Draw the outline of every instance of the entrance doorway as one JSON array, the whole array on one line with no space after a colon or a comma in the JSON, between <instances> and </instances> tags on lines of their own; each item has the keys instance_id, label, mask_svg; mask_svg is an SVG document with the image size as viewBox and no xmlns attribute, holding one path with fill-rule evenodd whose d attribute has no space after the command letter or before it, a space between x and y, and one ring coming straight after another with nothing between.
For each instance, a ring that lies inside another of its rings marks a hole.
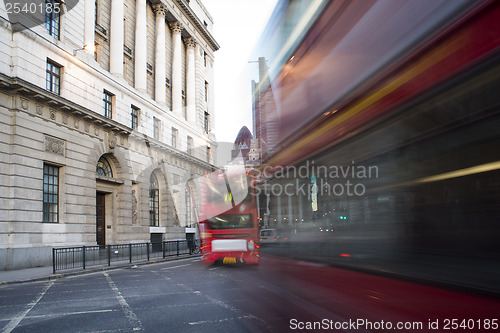
<instances>
[{"instance_id":1,"label":"entrance doorway","mask_svg":"<svg viewBox=\"0 0 500 333\"><path fill-rule=\"evenodd\" d=\"M101 246L105 246L106 244L105 232L106 228L105 217L106 212L105 205L105 193L101 192L96 192L96 239L97 245Z\"/></svg>"}]
</instances>

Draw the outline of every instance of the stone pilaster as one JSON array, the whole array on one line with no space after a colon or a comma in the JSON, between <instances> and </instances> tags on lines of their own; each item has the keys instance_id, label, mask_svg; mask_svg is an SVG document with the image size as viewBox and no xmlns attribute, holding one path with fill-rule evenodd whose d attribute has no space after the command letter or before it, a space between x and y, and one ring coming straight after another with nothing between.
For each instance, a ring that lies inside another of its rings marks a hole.
<instances>
[{"instance_id":1,"label":"stone pilaster","mask_svg":"<svg viewBox=\"0 0 500 333\"><path fill-rule=\"evenodd\" d=\"M182 116L182 49L181 51L182 46L181 33L183 28L181 22L175 22L170 25L172 32L172 80L171 84L172 88L172 109L175 114Z\"/></svg>"},{"instance_id":2,"label":"stone pilaster","mask_svg":"<svg viewBox=\"0 0 500 333\"><path fill-rule=\"evenodd\" d=\"M134 61L135 59L134 83L136 89L142 92L146 92L147 78L147 44L146 33L147 35L146 26L146 0L136 0L136 15L135 38L135 54Z\"/></svg>"},{"instance_id":3,"label":"stone pilaster","mask_svg":"<svg viewBox=\"0 0 500 333\"><path fill-rule=\"evenodd\" d=\"M186 87L187 117L187 121L193 124L195 123L196 119L195 115L196 111L196 89L195 66L195 47L196 43L194 39L191 37L186 40L187 53L186 51Z\"/></svg>"},{"instance_id":4,"label":"stone pilaster","mask_svg":"<svg viewBox=\"0 0 500 333\"><path fill-rule=\"evenodd\" d=\"M124 26L123 22L124 12L124 0L111 0L111 12L110 35L110 73L116 76L123 77L123 56Z\"/></svg>"},{"instance_id":5,"label":"stone pilaster","mask_svg":"<svg viewBox=\"0 0 500 333\"><path fill-rule=\"evenodd\" d=\"M85 1L84 14L84 46L87 47L86 50L89 54L93 53L93 49L95 45L95 1Z\"/></svg>"},{"instance_id":6,"label":"stone pilaster","mask_svg":"<svg viewBox=\"0 0 500 333\"><path fill-rule=\"evenodd\" d=\"M154 12L156 17L155 52L155 100L160 104L166 104L166 59L165 52L166 54L165 39L165 19L166 7L162 4L154 5Z\"/></svg>"}]
</instances>

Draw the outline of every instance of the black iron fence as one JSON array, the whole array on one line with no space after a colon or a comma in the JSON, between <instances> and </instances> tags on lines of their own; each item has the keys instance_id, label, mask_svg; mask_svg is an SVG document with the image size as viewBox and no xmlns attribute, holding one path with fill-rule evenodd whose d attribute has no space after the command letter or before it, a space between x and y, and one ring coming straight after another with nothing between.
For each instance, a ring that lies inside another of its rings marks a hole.
<instances>
[{"instance_id":1,"label":"black iron fence","mask_svg":"<svg viewBox=\"0 0 500 333\"><path fill-rule=\"evenodd\" d=\"M85 269L92 266L117 264L130 263L141 261L148 261L152 259L164 258L185 255L194 255L199 253L199 241L195 240L181 240L177 241L166 241L155 243L139 243L121 244L101 246L87 246L58 248L54 248L52 254L53 272L70 269L80 268Z\"/></svg>"}]
</instances>

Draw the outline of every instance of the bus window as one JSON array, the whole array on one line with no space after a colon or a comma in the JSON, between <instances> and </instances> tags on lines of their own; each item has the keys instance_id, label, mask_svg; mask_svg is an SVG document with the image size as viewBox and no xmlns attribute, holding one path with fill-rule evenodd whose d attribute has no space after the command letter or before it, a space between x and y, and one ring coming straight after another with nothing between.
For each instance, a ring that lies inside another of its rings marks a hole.
<instances>
[{"instance_id":1,"label":"bus window","mask_svg":"<svg viewBox=\"0 0 500 333\"><path fill-rule=\"evenodd\" d=\"M225 215L213 217L208 219L210 223L210 227L213 229L222 229L245 228L253 228L252 216L248 214L242 215Z\"/></svg>"}]
</instances>

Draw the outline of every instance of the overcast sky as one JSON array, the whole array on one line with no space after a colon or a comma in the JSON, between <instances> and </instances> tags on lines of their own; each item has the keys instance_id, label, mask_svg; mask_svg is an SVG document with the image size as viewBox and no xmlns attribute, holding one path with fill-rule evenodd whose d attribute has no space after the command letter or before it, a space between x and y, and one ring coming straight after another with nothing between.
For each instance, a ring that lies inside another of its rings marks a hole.
<instances>
[{"instance_id":1,"label":"overcast sky","mask_svg":"<svg viewBox=\"0 0 500 333\"><path fill-rule=\"evenodd\" d=\"M257 63L248 63L251 59L251 55L277 0L201 0L214 20L214 37L221 47L215 54L215 134L218 142L234 142L240 128L245 125L252 131L251 92L251 79L258 81Z\"/></svg>"}]
</instances>

